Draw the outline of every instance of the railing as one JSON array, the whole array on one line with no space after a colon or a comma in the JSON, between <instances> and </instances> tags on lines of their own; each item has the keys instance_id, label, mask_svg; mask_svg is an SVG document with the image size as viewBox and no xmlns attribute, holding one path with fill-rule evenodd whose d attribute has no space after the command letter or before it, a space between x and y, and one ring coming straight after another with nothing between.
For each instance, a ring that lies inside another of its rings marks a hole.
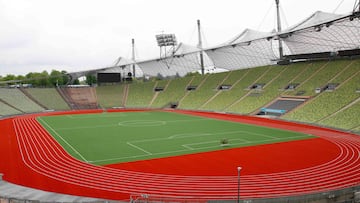
<instances>
[{"instance_id":1,"label":"railing","mask_svg":"<svg viewBox=\"0 0 360 203\"><path fill-rule=\"evenodd\" d=\"M207 200L199 198L198 199L194 198L174 197L158 196L149 194L131 195L130 199L130 203L238 203L281 203L317 203L331 203L335 202L340 203L360 203L360 186L354 186L354 187L333 191L329 191L320 193L310 194L298 196L285 197L275 198L253 199L241 199L238 201L237 199L231 200Z\"/></svg>"}]
</instances>

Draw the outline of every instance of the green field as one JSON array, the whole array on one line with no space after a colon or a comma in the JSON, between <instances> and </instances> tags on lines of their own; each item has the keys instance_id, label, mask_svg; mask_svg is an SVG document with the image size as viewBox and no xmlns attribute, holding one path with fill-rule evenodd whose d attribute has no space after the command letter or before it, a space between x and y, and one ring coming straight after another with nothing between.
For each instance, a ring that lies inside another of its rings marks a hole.
<instances>
[{"instance_id":1,"label":"green field","mask_svg":"<svg viewBox=\"0 0 360 203\"><path fill-rule=\"evenodd\" d=\"M76 158L83 161L99 165L149 159L217 150L247 146L313 138L313 136L305 134L232 122L168 112L154 111L149 111L145 112L127 112L53 116L38 117L38 120L69 153ZM228 146L221 146L219 142L223 139L228 139Z\"/></svg>"}]
</instances>

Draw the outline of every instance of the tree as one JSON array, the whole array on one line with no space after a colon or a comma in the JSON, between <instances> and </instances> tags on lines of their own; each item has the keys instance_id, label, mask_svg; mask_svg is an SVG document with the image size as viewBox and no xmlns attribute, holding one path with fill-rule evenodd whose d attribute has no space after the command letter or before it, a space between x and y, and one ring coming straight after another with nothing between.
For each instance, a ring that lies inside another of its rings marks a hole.
<instances>
[{"instance_id":1,"label":"tree","mask_svg":"<svg viewBox=\"0 0 360 203\"><path fill-rule=\"evenodd\" d=\"M25 84L30 84L34 86L35 87L52 87L58 85L65 85L69 82L69 78L66 71L64 71L52 70L50 74L46 71L45 70L40 73L38 72L30 72L25 75L20 75L16 76L16 75L9 74L5 76L0 76L0 81L10 81L7 83L3 83L3 85Z\"/></svg>"},{"instance_id":2,"label":"tree","mask_svg":"<svg viewBox=\"0 0 360 203\"><path fill-rule=\"evenodd\" d=\"M75 79L72 84L75 85L79 85L80 83L79 79Z\"/></svg>"},{"instance_id":3,"label":"tree","mask_svg":"<svg viewBox=\"0 0 360 203\"><path fill-rule=\"evenodd\" d=\"M60 85L65 85L69 83L69 76L68 76L66 71L62 70L64 71L61 71L62 75L62 84Z\"/></svg>"},{"instance_id":4,"label":"tree","mask_svg":"<svg viewBox=\"0 0 360 203\"><path fill-rule=\"evenodd\" d=\"M24 81L26 79L25 76L21 75L17 75L19 76L16 76L15 80L22 81ZM25 83L27 82L22 82Z\"/></svg>"},{"instance_id":5,"label":"tree","mask_svg":"<svg viewBox=\"0 0 360 203\"><path fill-rule=\"evenodd\" d=\"M12 74L10 74L6 75L6 76L2 78L2 81L15 81L16 80L16 76ZM12 85L16 83L14 82L10 82L6 84L11 85Z\"/></svg>"},{"instance_id":6,"label":"tree","mask_svg":"<svg viewBox=\"0 0 360 203\"><path fill-rule=\"evenodd\" d=\"M44 71L40 73L39 83L41 87L46 87L50 86L51 82L50 84L49 77L49 75L47 71Z\"/></svg>"},{"instance_id":7,"label":"tree","mask_svg":"<svg viewBox=\"0 0 360 203\"><path fill-rule=\"evenodd\" d=\"M97 80L95 76L90 74L89 74L87 75L86 76L86 84L91 85L98 83L97 82Z\"/></svg>"},{"instance_id":8,"label":"tree","mask_svg":"<svg viewBox=\"0 0 360 203\"><path fill-rule=\"evenodd\" d=\"M67 83L64 83L64 79L67 79L64 77L64 73L57 70L52 70L50 74L50 78L49 79L50 83L54 86L64 85Z\"/></svg>"}]
</instances>

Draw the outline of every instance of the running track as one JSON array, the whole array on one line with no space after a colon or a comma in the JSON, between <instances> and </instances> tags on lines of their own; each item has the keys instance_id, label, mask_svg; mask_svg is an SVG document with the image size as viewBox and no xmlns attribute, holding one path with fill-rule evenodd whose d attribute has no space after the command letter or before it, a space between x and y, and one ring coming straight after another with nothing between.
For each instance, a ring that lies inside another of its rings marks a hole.
<instances>
[{"instance_id":1,"label":"running track","mask_svg":"<svg viewBox=\"0 0 360 203\"><path fill-rule=\"evenodd\" d=\"M12 145L11 151L18 150L9 156L12 163L7 168L16 169L23 175L16 174L21 178L16 178L13 172L9 176L15 183L27 185L34 184L41 189L56 191L69 187L72 194L85 195L113 199L128 199L130 195L150 194L159 197L169 197L199 199L237 199L237 176L196 176L153 174L91 165L77 160L73 158L63 150L61 146L50 136L36 120L36 114L7 119L11 123L13 130L9 130L9 138ZM356 135L318 127L273 120L234 115L188 111L177 111L181 113L185 113L247 123L303 132L314 135L331 142L337 147L339 152L335 158L325 163L314 166L296 170L282 172L246 175L241 175L241 198L268 198L299 195L345 188L360 185L360 137ZM40 178L42 183L37 183L35 178ZM4 167L0 163L0 170Z\"/></svg>"}]
</instances>

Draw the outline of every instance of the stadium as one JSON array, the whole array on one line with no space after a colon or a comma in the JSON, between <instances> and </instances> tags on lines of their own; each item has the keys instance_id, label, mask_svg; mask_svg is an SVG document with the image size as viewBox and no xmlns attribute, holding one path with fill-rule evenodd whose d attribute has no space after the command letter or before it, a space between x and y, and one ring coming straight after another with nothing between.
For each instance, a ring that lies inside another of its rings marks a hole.
<instances>
[{"instance_id":1,"label":"stadium","mask_svg":"<svg viewBox=\"0 0 360 203\"><path fill-rule=\"evenodd\" d=\"M297 24L282 30L280 22L276 31L268 33L247 29L229 41L218 46L203 48L200 30L198 47L177 42L174 34L160 34L156 36L160 51L160 58L140 61L133 59L119 58L114 66L66 73L67 84L54 87L36 87L30 80L2 82L0 90L0 172L2 176L0 183L0 202L230 202L360 202L360 6L357 0L353 11L348 14L340 15L318 11ZM75 84L81 77L92 78L91 84ZM200 20L196 25L201 29Z\"/></svg>"}]
</instances>

